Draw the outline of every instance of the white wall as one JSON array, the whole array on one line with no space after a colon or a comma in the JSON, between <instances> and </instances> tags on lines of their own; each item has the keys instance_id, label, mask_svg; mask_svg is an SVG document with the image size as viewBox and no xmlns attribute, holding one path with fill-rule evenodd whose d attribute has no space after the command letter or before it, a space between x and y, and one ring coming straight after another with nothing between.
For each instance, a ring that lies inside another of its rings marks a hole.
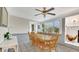
<instances>
[{"instance_id":1,"label":"white wall","mask_svg":"<svg viewBox=\"0 0 79 59\"><path fill-rule=\"evenodd\" d=\"M66 17L65 23L66 21L66 26L79 26L79 13L78 15L70 16L71 17Z\"/></svg>"},{"instance_id":2,"label":"white wall","mask_svg":"<svg viewBox=\"0 0 79 59\"><path fill-rule=\"evenodd\" d=\"M4 40L4 35L8 30L9 29L5 27L1 27L0 25L0 42L1 44Z\"/></svg>"},{"instance_id":3,"label":"white wall","mask_svg":"<svg viewBox=\"0 0 79 59\"><path fill-rule=\"evenodd\" d=\"M9 18L8 25L10 34L11 33L13 34L16 33L14 34L19 33L27 33L29 30L29 21L26 19L25 19L18 17L10 15Z\"/></svg>"}]
</instances>

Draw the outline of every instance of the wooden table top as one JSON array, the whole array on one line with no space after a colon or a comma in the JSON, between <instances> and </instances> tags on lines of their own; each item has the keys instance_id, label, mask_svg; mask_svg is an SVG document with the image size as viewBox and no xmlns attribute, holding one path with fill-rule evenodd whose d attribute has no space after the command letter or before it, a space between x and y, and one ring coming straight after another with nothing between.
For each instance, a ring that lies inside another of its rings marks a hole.
<instances>
[{"instance_id":1,"label":"wooden table top","mask_svg":"<svg viewBox=\"0 0 79 59\"><path fill-rule=\"evenodd\" d=\"M50 35L38 34L37 35L38 37L44 40L51 40L51 38L56 36L56 34Z\"/></svg>"}]
</instances>

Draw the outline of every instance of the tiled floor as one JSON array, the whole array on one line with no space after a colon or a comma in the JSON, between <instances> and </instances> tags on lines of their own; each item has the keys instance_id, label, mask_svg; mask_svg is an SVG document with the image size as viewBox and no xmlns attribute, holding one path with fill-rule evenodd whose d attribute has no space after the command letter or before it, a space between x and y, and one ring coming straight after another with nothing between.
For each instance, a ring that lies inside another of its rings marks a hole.
<instances>
[{"instance_id":1,"label":"tiled floor","mask_svg":"<svg viewBox=\"0 0 79 59\"><path fill-rule=\"evenodd\" d=\"M18 40L18 46L19 44L18 48L19 47L18 51L21 52L47 52L49 51L44 51L43 49L43 51L32 45L31 44L30 40L29 39L28 34L16 34L13 36L16 36ZM78 52L78 50L73 49L69 47L59 44L57 44L57 47L56 52ZM1 48L0 50L1 52Z\"/></svg>"},{"instance_id":2,"label":"tiled floor","mask_svg":"<svg viewBox=\"0 0 79 59\"><path fill-rule=\"evenodd\" d=\"M67 46L58 44L57 47L57 52L78 52L78 51L72 48L68 47Z\"/></svg>"},{"instance_id":3,"label":"tiled floor","mask_svg":"<svg viewBox=\"0 0 79 59\"><path fill-rule=\"evenodd\" d=\"M16 35L18 40L19 46L19 52L45 52L40 50L34 46L32 46L30 41L29 38L28 34L20 34ZM77 50L71 48L63 45L57 44L57 52L77 52Z\"/></svg>"},{"instance_id":4,"label":"tiled floor","mask_svg":"<svg viewBox=\"0 0 79 59\"><path fill-rule=\"evenodd\" d=\"M22 43L22 40L21 43L19 45L19 51L22 52L48 52L47 50L45 51L46 50L41 50L34 46L29 43L25 44L26 43ZM57 47L56 52L79 52L76 50L71 48L58 44ZM54 51L53 50L53 52L54 52Z\"/></svg>"}]
</instances>

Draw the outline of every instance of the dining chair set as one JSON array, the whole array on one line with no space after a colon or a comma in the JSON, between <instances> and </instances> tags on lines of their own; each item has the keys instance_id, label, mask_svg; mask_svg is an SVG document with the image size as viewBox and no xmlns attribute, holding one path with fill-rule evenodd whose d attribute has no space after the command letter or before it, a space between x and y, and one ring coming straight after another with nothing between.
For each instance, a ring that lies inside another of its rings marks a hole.
<instances>
[{"instance_id":1,"label":"dining chair set","mask_svg":"<svg viewBox=\"0 0 79 59\"><path fill-rule=\"evenodd\" d=\"M50 37L48 36L47 35L48 39L46 39L42 38L46 35L39 36L42 35L34 32L29 32L28 35L29 33L29 38L33 46L37 47L41 50L45 50L52 51L52 50L56 51L57 41L58 43L59 36L60 35L56 34L55 35Z\"/></svg>"}]
</instances>

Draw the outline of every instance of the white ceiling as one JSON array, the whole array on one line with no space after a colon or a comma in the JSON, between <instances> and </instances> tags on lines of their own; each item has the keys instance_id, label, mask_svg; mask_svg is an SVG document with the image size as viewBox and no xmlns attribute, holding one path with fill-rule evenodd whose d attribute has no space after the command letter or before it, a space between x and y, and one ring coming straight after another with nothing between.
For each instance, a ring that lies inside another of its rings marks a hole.
<instances>
[{"instance_id":1,"label":"white ceiling","mask_svg":"<svg viewBox=\"0 0 79 59\"><path fill-rule=\"evenodd\" d=\"M45 21L51 19L53 19L61 15L62 16L68 14L72 12L72 14L74 10L76 13L76 10L79 10L79 8L75 7L56 7L55 10L49 12L54 13L57 15L55 16L47 15L46 19L45 17L44 19L43 15L35 16L33 15L40 13L40 12L35 10L36 8L39 9L43 9L41 7L37 8L39 7L7 7L8 12L11 16L12 15L20 17L27 19L38 21ZM49 8L48 7L48 9L49 9Z\"/></svg>"}]
</instances>

